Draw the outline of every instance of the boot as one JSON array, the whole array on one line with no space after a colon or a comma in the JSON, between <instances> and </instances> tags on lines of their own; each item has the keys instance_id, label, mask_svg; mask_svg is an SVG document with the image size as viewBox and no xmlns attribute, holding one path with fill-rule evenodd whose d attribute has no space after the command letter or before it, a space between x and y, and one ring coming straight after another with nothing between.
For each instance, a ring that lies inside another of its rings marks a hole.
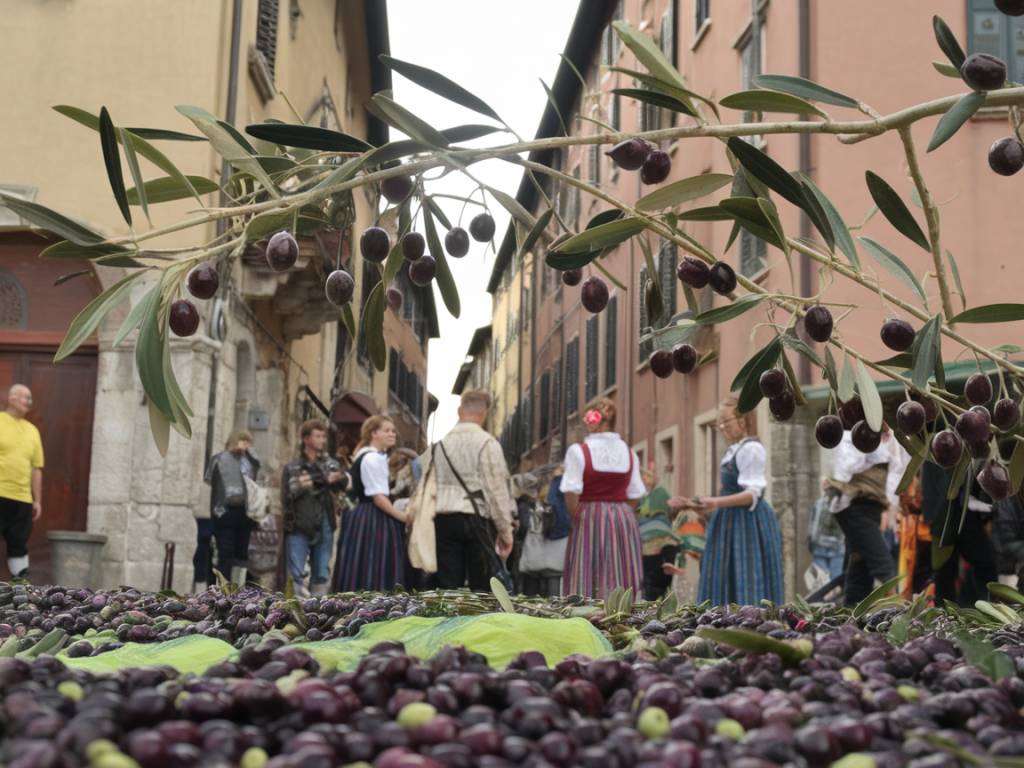
<instances>
[{"instance_id":1,"label":"boot","mask_svg":"<svg viewBox=\"0 0 1024 768\"><path fill-rule=\"evenodd\" d=\"M7 561L8 569L14 578L28 579L28 574L29 558L28 555L20 557L8 557Z\"/></svg>"},{"instance_id":2,"label":"boot","mask_svg":"<svg viewBox=\"0 0 1024 768\"><path fill-rule=\"evenodd\" d=\"M231 570L231 582L240 586L244 586L246 579L247 571L247 567L241 566L233 566Z\"/></svg>"},{"instance_id":3,"label":"boot","mask_svg":"<svg viewBox=\"0 0 1024 768\"><path fill-rule=\"evenodd\" d=\"M323 597L327 595L329 590L329 582L319 582L317 583L312 583L310 590L312 597Z\"/></svg>"}]
</instances>

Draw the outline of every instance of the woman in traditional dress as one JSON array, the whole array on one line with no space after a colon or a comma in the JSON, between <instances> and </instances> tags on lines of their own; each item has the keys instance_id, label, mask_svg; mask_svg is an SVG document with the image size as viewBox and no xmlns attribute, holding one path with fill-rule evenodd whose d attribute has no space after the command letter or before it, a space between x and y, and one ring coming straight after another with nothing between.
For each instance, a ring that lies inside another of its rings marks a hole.
<instances>
[{"instance_id":1,"label":"woman in traditional dress","mask_svg":"<svg viewBox=\"0 0 1024 768\"><path fill-rule=\"evenodd\" d=\"M758 605L763 598L779 604L784 600L781 533L775 512L762 496L766 487L766 450L758 439L749 435L746 417L737 410L738 400L731 395L720 404L716 426L731 443L720 463L720 495L690 500L675 496L670 503L676 509L692 508L709 518L698 589L698 601L710 600L715 605L735 604Z\"/></svg>"},{"instance_id":2,"label":"woman in traditional dress","mask_svg":"<svg viewBox=\"0 0 1024 768\"><path fill-rule=\"evenodd\" d=\"M643 576L641 554L641 541L634 509L638 501L646 493L637 456L615 431L616 409L614 402L607 398L598 398L585 410L584 421L588 434L583 442L572 445L567 451L561 489L573 521L567 548L563 587L564 595L576 594L590 598L603 598L617 587L631 589L635 598L641 595Z\"/></svg>"},{"instance_id":3,"label":"woman in traditional dress","mask_svg":"<svg viewBox=\"0 0 1024 768\"><path fill-rule=\"evenodd\" d=\"M356 506L346 513L342 532L339 540L335 583L338 591L391 591L404 577L406 515L392 504L389 488L389 467L387 453L395 444L396 432L394 424L388 416L378 415L368 418L362 425L361 438L349 473L352 481L350 495Z\"/></svg>"}]
</instances>

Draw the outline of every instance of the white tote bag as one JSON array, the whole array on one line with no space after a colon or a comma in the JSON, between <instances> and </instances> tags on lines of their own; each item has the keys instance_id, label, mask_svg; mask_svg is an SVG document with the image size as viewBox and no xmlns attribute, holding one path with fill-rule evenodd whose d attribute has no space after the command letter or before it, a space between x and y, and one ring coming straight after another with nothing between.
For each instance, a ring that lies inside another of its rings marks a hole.
<instances>
[{"instance_id":1,"label":"white tote bag","mask_svg":"<svg viewBox=\"0 0 1024 768\"><path fill-rule=\"evenodd\" d=\"M433 470L433 455L413 496L409 501L408 508L412 516L412 526L408 536L408 553L411 564L416 568L428 573L437 573L437 565L435 527L434 520L436 513L437 487L436 474Z\"/></svg>"},{"instance_id":2,"label":"white tote bag","mask_svg":"<svg viewBox=\"0 0 1024 768\"><path fill-rule=\"evenodd\" d=\"M530 574L546 572L562 573L564 568L568 537L553 540L547 538L544 534L544 515L543 508L539 504L530 515L530 523L524 543L518 566L519 571L524 574Z\"/></svg>"},{"instance_id":3,"label":"white tote bag","mask_svg":"<svg viewBox=\"0 0 1024 768\"><path fill-rule=\"evenodd\" d=\"M267 489L261 486L247 476L243 476L246 490L246 515L252 520L257 523L262 522L269 512L269 495Z\"/></svg>"}]
</instances>

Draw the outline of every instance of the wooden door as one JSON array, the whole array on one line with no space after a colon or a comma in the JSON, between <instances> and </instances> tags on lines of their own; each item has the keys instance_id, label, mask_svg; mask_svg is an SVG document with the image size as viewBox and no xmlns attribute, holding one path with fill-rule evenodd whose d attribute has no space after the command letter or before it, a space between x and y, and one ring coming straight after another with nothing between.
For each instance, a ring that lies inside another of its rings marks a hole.
<instances>
[{"instance_id":1,"label":"wooden door","mask_svg":"<svg viewBox=\"0 0 1024 768\"><path fill-rule=\"evenodd\" d=\"M96 352L75 355L54 364L52 351L0 350L0 392L16 382L28 385L33 395L33 407L27 418L40 430L45 456L43 475L43 517L34 523L30 543L30 570L32 580L38 583L51 583L50 555L47 530L86 530L88 494L97 365ZM9 578L5 557L0 560L0 578Z\"/></svg>"}]
</instances>

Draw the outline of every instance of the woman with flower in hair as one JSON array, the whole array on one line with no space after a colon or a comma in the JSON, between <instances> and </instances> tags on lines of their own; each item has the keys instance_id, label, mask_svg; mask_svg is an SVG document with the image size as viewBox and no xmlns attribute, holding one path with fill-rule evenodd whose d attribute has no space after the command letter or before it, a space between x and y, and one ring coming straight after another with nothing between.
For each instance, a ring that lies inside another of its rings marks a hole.
<instances>
[{"instance_id":1,"label":"woman with flower in hair","mask_svg":"<svg viewBox=\"0 0 1024 768\"><path fill-rule=\"evenodd\" d=\"M646 492L640 473L640 464L636 455L615 431L616 409L614 402L607 398L598 398L587 407L583 420L588 433L584 441L570 446L566 454L561 486L573 523L567 548L563 587L564 595L576 594L589 598L603 598L617 587L631 589L637 598L641 595L643 577L640 534L634 509Z\"/></svg>"}]
</instances>

